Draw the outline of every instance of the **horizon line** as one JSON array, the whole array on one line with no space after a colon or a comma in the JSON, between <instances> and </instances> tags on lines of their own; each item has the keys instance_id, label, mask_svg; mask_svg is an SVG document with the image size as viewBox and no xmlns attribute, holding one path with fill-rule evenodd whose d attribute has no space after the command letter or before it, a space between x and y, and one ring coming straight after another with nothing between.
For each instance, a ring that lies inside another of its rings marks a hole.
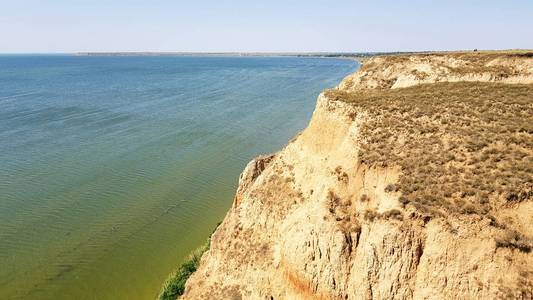
<instances>
[{"instance_id":1,"label":"horizon line","mask_svg":"<svg viewBox=\"0 0 533 300\"><path fill-rule=\"evenodd\" d=\"M266 55L282 55L286 56L297 55L307 55L311 56L318 55L358 55L381 54L400 54L423 53L438 53L461 52L468 52L477 51L481 52L504 51L533 51L533 49L521 48L510 48L508 49L469 49L447 50L415 50L409 51L405 50L389 51L86 51L64 52L0 52L0 55L34 55L38 54L43 55L77 55L81 56L88 55L236 55L243 56Z\"/></svg>"}]
</instances>

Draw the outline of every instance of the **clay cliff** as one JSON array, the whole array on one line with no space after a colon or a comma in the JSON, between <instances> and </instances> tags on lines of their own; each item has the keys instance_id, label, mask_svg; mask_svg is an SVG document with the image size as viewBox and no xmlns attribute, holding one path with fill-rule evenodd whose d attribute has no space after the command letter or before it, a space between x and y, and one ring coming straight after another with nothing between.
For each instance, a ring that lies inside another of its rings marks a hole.
<instances>
[{"instance_id":1,"label":"clay cliff","mask_svg":"<svg viewBox=\"0 0 533 300\"><path fill-rule=\"evenodd\" d=\"M183 299L531 299L533 294L533 59L529 52L454 53L374 57L366 61L359 72L349 76L336 88L320 94L309 126L277 153L258 157L248 164L239 179L239 186L231 209L212 237L210 249L203 255L198 269L188 281Z\"/></svg>"}]
</instances>

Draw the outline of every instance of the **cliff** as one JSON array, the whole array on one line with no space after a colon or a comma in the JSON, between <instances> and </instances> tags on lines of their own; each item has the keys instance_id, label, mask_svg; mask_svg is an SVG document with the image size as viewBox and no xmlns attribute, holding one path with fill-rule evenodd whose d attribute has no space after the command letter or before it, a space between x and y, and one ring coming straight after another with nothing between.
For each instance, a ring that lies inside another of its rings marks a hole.
<instances>
[{"instance_id":1,"label":"cliff","mask_svg":"<svg viewBox=\"0 0 533 300\"><path fill-rule=\"evenodd\" d=\"M326 91L319 96L314 114L307 128L278 153L257 158L248 164L242 174L232 208L212 237L210 249L203 255L199 268L188 281L183 299L487 299L498 298L531 299L533 295L533 90L533 59L530 53L508 53L490 52L376 57L368 60L360 71L348 77L335 89Z\"/></svg>"},{"instance_id":2,"label":"cliff","mask_svg":"<svg viewBox=\"0 0 533 300\"><path fill-rule=\"evenodd\" d=\"M393 89L412 86L425 83L448 82L486 82L519 83L526 84L533 83L533 53L526 51L516 51L512 52L480 52L458 53L442 53L415 55L380 56L368 59L360 71L349 76L341 82L340 88L347 91L354 91L362 89L389 88Z\"/></svg>"}]
</instances>

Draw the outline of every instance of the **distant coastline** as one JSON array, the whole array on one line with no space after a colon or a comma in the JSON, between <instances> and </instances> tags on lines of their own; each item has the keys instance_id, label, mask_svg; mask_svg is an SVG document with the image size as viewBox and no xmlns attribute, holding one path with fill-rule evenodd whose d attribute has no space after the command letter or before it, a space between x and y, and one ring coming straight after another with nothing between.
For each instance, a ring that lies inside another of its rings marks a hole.
<instances>
[{"instance_id":1,"label":"distant coastline","mask_svg":"<svg viewBox=\"0 0 533 300\"><path fill-rule=\"evenodd\" d=\"M298 57L321 58L353 59L358 59L365 58L377 55L381 55L398 54L398 52L391 53L379 52L151 52L83 52L73 53L77 56L195 56L218 57Z\"/></svg>"},{"instance_id":2,"label":"distant coastline","mask_svg":"<svg viewBox=\"0 0 533 300\"><path fill-rule=\"evenodd\" d=\"M501 50L476 50L436 51L407 51L385 52L237 52L239 51L231 52L168 52L146 51L130 51L108 52L84 52L70 53L76 56L188 56L219 57L297 57L320 58L353 59L357 60L361 63L366 59L375 56L405 55L424 54L448 54L470 52L470 51L482 53L494 53L503 51ZM516 50L511 49L507 50L503 50L509 53L522 53L526 50Z\"/></svg>"},{"instance_id":3,"label":"distant coastline","mask_svg":"<svg viewBox=\"0 0 533 300\"><path fill-rule=\"evenodd\" d=\"M74 55L83 56L288 56L295 57L293 56L304 57L308 56L313 57L339 57L345 56L349 57L354 56L370 56L383 53L371 52L162 52L140 51L121 51L119 52L78 52Z\"/></svg>"}]
</instances>

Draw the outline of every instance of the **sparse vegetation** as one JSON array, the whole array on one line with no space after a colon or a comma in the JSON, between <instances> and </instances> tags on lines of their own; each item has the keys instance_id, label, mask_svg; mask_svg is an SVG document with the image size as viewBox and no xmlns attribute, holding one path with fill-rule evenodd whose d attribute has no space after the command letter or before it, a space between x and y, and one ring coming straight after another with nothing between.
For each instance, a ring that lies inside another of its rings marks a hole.
<instances>
[{"instance_id":1,"label":"sparse vegetation","mask_svg":"<svg viewBox=\"0 0 533 300\"><path fill-rule=\"evenodd\" d=\"M388 184L385 188L384 191L388 193L395 192L397 191L397 189L396 185L392 184Z\"/></svg>"},{"instance_id":2,"label":"sparse vegetation","mask_svg":"<svg viewBox=\"0 0 533 300\"><path fill-rule=\"evenodd\" d=\"M344 86L350 89L363 89L367 87L379 89L389 89L395 84L400 73L404 76L409 76L419 81L428 80L432 82L442 81L434 76L452 78L463 77L468 81L468 77L475 76L488 78L492 81L500 81L516 76L532 76L528 68L520 62L508 63L508 61L523 60L533 57L533 53L529 50L518 50L516 51L447 52L410 54L390 55L380 55L364 62L359 74L364 74L354 81L350 78L344 81Z\"/></svg>"},{"instance_id":3,"label":"sparse vegetation","mask_svg":"<svg viewBox=\"0 0 533 300\"><path fill-rule=\"evenodd\" d=\"M403 220L403 215L401 211L397 209L391 209L393 210L389 210L381 214L381 217L384 219L390 219Z\"/></svg>"},{"instance_id":4,"label":"sparse vegetation","mask_svg":"<svg viewBox=\"0 0 533 300\"><path fill-rule=\"evenodd\" d=\"M361 203L362 202L365 202L369 200L369 198L366 194L362 194L360 198Z\"/></svg>"},{"instance_id":5,"label":"sparse vegetation","mask_svg":"<svg viewBox=\"0 0 533 300\"><path fill-rule=\"evenodd\" d=\"M378 217L379 217L379 214L374 210L365 210L364 213L363 217L365 220L372 221Z\"/></svg>"},{"instance_id":6,"label":"sparse vegetation","mask_svg":"<svg viewBox=\"0 0 533 300\"><path fill-rule=\"evenodd\" d=\"M348 183L349 179L349 177L347 173L343 171L342 167L341 166L337 166L334 171L333 174L336 175L338 181L345 182L343 183Z\"/></svg>"},{"instance_id":7,"label":"sparse vegetation","mask_svg":"<svg viewBox=\"0 0 533 300\"><path fill-rule=\"evenodd\" d=\"M191 275L197 270L200 260L203 254L209 247L208 242L191 253L184 263L181 264L176 272L171 275L165 282L163 286L162 290L158 298L160 300L174 300L180 296L184 293L185 287L186 282Z\"/></svg>"},{"instance_id":8,"label":"sparse vegetation","mask_svg":"<svg viewBox=\"0 0 533 300\"><path fill-rule=\"evenodd\" d=\"M392 209L384 212L382 213L377 212L375 209L368 209L364 211L363 218L366 220L371 222L377 219L390 220L394 219L395 220L402 221L403 219L403 214L400 210L396 209Z\"/></svg>"},{"instance_id":9,"label":"sparse vegetation","mask_svg":"<svg viewBox=\"0 0 533 300\"><path fill-rule=\"evenodd\" d=\"M490 83L440 83L388 90L363 90L349 93L339 90L330 90L325 93L330 99L353 103L359 111L367 113L367 119L361 127L361 145L360 158L363 163L373 167L402 166L402 175L398 183L385 188L386 192L398 191L402 193L400 200L402 204L415 206L419 211L432 216L448 213L473 214L485 215L495 208L531 199L533 195L533 85L518 85Z\"/></svg>"},{"instance_id":10,"label":"sparse vegetation","mask_svg":"<svg viewBox=\"0 0 533 300\"><path fill-rule=\"evenodd\" d=\"M501 237L495 239L496 245L498 247L514 248L526 253L528 253L532 250L533 246L533 242L525 237L520 233L515 231L509 230Z\"/></svg>"},{"instance_id":11,"label":"sparse vegetation","mask_svg":"<svg viewBox=\"0 0 533 300\"><path fill-rule=\"evenodd\" d=\"M341 199L336 193L329 189L327 197L328 203L328 209L331 217L335 219L337 225L341 231L345 234L347 234L355 232L359 233L361 229L360 225L357 220L355 216L355 211L352 205L352 201L349 199Z\"/></svg>"}]
</instances>

